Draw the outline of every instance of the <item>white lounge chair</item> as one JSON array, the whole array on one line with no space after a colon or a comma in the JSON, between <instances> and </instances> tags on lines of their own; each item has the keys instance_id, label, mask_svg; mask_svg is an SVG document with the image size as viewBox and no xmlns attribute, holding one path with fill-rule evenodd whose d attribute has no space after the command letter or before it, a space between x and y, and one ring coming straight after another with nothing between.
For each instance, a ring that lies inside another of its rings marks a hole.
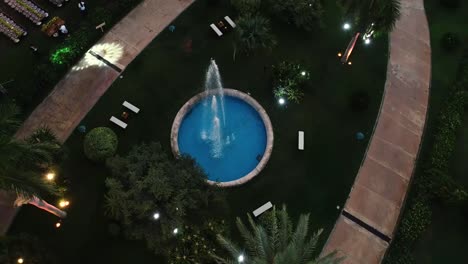
<instances>
[{"instance_id":1,"label":"white lounge chair","mask_svg":"<svg viewBox=\"0 0 468 264\"><path fill-rule=\"evenodd\" d=\"M224 18L229 24L233 29L234 27L235 29L236 25L233 21L229 16L225 16Z\"/></svg>"},{"instance_id":2,"label":"white lounge chair","mask_svg":"<svg viewBox=\"0 0 468 264\"><path fill-rule=\"evenodd\" d=\"M113 116L110 119L110 121L122 128L125 129L127 126L127 124L119 119Z\"/></svg>"},{"instance_id":3,"label":"white lounge chair","mask_svg":"<svg viewBox=\"0 0 468 264\"><path fill-rule=\"evenodd\" d=\"M224 34L220 31L220 30L215 24L211 24L210 26L216 34L220 37Z\"/></svg>"},{"instance_id":4,"label":"white lounge chair","mask_svg":"<svg viewBox=\"0 0 468 264\"><path fill-rule=\"evenodd\" d=\"M270 201L266 203L260 207L253 211L253 215L256 217L257 217L273 207L272 203Z\"/></svg>"},{"instance_id":5,"label":"white lounge chair","mask_svg":"<svg viewBox=\"0 0 468 264\"><path fill-rule=\"evenodd\" d=\"M304 150L304 133L303 131L299 131L298 134L298 149L300 150Z\"/></svg>"},{"instance_id":6,"label":"white lounge chair","mask_svg":"<svg viewBox=\"0 0 468 264\"><path fill-rule=\"evenodd\" d=\"M135 113L137 113L141 110L132 104L126 101L124 101L122 105Z\"/></svg>"}]
</instances>

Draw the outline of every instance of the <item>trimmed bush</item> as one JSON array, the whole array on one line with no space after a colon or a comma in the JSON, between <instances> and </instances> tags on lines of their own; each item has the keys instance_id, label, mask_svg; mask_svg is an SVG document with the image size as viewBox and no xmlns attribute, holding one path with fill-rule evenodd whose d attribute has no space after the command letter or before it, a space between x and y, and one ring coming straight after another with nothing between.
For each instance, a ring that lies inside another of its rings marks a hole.
<instances>
[{"instance_id":1,"label":"trimmed bush","mask_svg":"<svg viewBox=\"0 0 468 264\"><path fill-rule=\"evenodd\" d=\"M118 144L117 136L110 128L104 127L99 127L91 130L86 136L84 142L84 152L87 158L93 161L99 162L103 162L108 158L113 156L116 152Z\"/></svg>"}]
</instances>

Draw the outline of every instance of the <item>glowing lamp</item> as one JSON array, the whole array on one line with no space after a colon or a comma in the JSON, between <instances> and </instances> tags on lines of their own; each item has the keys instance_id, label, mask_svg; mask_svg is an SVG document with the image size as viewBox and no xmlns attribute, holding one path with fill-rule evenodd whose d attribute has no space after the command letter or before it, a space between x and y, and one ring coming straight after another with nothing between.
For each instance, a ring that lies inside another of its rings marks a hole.
<instances>
[{"instance_id":1,"label":"glowing lamp","mask_svg":"<svg viewBox=\"0 0 468 264\"><path fill-rule=\"evenodd\" d=\"M345 30L349 30L351 27L352 26L348 23L346 23L343 25L343 29Z\"/></svg>"},{"instance_id":2,"label":"glowing lamp","mask_svg":"<svg viewBox=\"0 0 468 264\"><path fill-rule=\"evenodd\" d=\"M51 172L46 174L46 179L49 181L51 181L55 179L55 173Z\"/></svg>"},{"instance_id":3,"label":"glowing lamp","mask_svg":"<svg viewBox=\"0 0 468 264\"><path fill-rule=\"evenodd\" d=\"M286 101L285 100L284 98L279 98L278 102L280 105L284 105Z\"/></svg>"},{"instance_id":4,"label":"glowing lamp","mask_svg":"<svg viewBox=\"0 0 468 264\"><path fill-rule=\"evenodd\" d=\"M24 263L24 259L20 257L20 258L17 259L17 263L21 263L20 264Z\"/></svg>"},{"instance_id":5,"label":"glowing lamp","mask_svg":"<svg viewBox=\"0 0 468 264\"><path fill-rule=\"evenodd\" d=\"M60 228L61 224L62 223L58 222L55 224L56 228Z\"/></svg>"},{"instance_id":6,"label":"glowing lamp","mask_svg":"<svg viewBox=\"0 0 468 264\"><path fill-rule=\"evenodd\" d=\"M160 214L158 213L154 213L153 216L154 219L157 220L160 218Z\"/></svg>"},{"instance_id":7,"label":"glowing lamp","mask_svg":"<svg viewBox=\"0 0 468 264\"><path fill-rule=\"evenodd\" d=\"M238 257L238 261L239 263L243 263L245 259L244 255L239 255Z\"/></svg>"}]
</instances>

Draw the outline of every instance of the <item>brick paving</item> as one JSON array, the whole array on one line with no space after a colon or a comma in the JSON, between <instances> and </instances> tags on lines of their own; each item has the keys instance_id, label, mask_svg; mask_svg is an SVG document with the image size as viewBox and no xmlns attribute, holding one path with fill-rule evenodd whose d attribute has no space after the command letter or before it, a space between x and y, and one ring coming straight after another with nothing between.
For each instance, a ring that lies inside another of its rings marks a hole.
<instances>
[{"instance_id":1,"label":"brick paving","mask_svg":"<svg viewBox=\"0 0 468 264\"><path fill-rule=\"evenodd\" d=\"M119 72L105 64L84 68L90 64L84 57L75 65L84 69L78 70L71 70L56 86L48 96L31 114L16 133L16 139L22 139L26 137L39 127L46 125L53 131L61 142L65 142L79 123L92 108L99 99L119 76ZM128 66L145 47L181 13L195 1L193 0L145 0L127 15L99 40L91 50L95 51L105 59L111 61L114 65L123 70ZM6 233L17 211L12 206L12 198L0 192L0 234ZM107 54L99 51L99 45L111 45L120 49L122 56L116 61L107 58Z\"/></svg>"},{"instance_id":2,"label":"brick paving","mask_svg":"<svg viewBox=\"0 0 468 264\"><path fill-rule=\"evenodd\" d=\"M344 264L375 264L381 262L395 233L401 210L403 206L416 163L424 129L428 105L429 92L431 77L431 54L429 30L424 8L423 0L401 0L402 8L402 15L395 28L390 35L390 55L388 63L384 96L377 123L366 154L344 208L345 212L362 221L354 221L341 213L323 250L323 254L336 250L342 256L346 256Z\"/></svg>"}]
</instances>

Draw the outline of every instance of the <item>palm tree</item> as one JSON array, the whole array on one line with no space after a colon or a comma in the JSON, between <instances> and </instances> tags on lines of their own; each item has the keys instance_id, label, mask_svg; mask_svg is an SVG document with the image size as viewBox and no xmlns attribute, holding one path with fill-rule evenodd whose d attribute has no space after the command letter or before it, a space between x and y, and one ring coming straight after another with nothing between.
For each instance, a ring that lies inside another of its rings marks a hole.
<instances>
[{"instance_id":1,"label":"palm tree","mask_svg":"<svg viewBox=\"0 0 468 264\"><path fill-rule=\"evenodd\" d=\"M13 104L0 104L0 190L15 193L18 199L15 201L15 205L19 206L25 203L31 204L55 214L60 217L65 217L66 213L55 207L40 199L41 196L47 194L57 194L58 190L55 186L44 181L41 176L41 172L46 164L50 164L53 159L53 154L57 152L60 146L56 141L41 141L39 137L32 137L24 141L18 141L13 139L12 135L19 125L19 121L15 118L18 114L18 108Z\"/></svg>"},{"instance_id":2,"label":"palm tree","mask_svg":"<svg viewBox=\"0 0 468 264\"><path fill-rule=\"evenodd\" d=\"M239 48L247 53L250 53L258 49L270 49L274 47L277 43L275 38L271 31L270 21L266 18L257 14L246 14L238 18L235 38L234 49L234 59L238 45Z\"/></svg>"},{"instance_id":3,"label":"palm tree","mask_svg":"<svg viewBox=\"0 0 468 264\"><path fill-rule=\"evenodd\" d=\"M341 262L341 259L336 257L333 253L321 258L314 257L316 246L322 230L319 230L310 236L309 233L309 214L301 215L295 230L293 224L287 213L285 205L279 211L274 207L272 211L261 217L261 224L256 224L250 215L248 215L249 228L237 217L237 227L244 241L244 245L243 249L239 247L225 237L218 235L218 240L223 247L227 250L232 257L228 259L215 255L213 256L216 262L220 264L232 264L240 262L244 259L246 263L255 264L336 264Z\"/></svg>"},{"instance_id":4,"label":"palm tree","mask_svg":"<svg viewBox=\"0 0 468 264\"><path fill-rule=\"evenodd\" d=\"M400 16L400 0L337 0L344 10L346 17L350 17L355 22L357 30L349 44L342 58L342 62L345 63L351 54L354 47L359 36L363 34L363 39L368 39L376 32L390 32L394 27Z\"/></svg>"}]
</instances>

